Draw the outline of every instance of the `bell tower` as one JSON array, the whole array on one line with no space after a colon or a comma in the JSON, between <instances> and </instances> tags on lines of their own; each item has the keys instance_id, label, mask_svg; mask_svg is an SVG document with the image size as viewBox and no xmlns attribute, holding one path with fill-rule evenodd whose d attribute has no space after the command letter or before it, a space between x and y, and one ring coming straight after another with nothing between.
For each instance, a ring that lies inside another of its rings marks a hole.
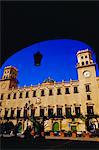
<instances>
[{"instance_id":1,"label":"bell tower","mask_svg":"<svg viewBox=\"0 0 99 150\"><path fill-rule=\"evenodd\" d=\"M86 49L84 50L78 51L77 54L77 58L78 62L76 66L77 67L78 75L78 80L82 80L86 79L95 78L96 76L96 70L95 65L96 65L93 61L92 56L92 52L90 50Z\"/></svg>"},{"instance_id":2,"label":"bell tower","mask_svg":"<svg viewBox=\"0 0 99 150\"><path fill-rule=\"evenodd\" d=\"M4 68L4 72L1 81L0 79L0 84L2 91L5 90L12 89L13 88L17 88L18 81L17 80L17 76L18 72L17 68L16 68L12 66L8 66Z\"/></svg>"}]
</instances>

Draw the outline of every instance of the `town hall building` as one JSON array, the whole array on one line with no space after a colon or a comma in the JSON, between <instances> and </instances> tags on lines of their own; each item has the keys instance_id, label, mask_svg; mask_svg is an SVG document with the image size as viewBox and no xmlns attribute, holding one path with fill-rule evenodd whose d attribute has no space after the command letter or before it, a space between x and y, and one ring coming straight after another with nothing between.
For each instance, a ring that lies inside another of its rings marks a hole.
<instances>
[{"instance_id":1,"label":"town hall building","mask_svg":"<svg viewBox=\"0 0 99 150\"><path fill-rule=\"evenodd\" d=\"M26 129L27 125L31 125L32 127L31 116L36 117L38 121L39 120L45 116L46 116L46 120L44 122L44 130L45 132L53 130L54 131L59 131L61 130L70 131L75 128L78 131L86 131L87 129L85 121L86 117L90 117L93 122L94 123L96 128L99 128L99 77L96 76L96 64L93 60L91 51L87 49L83 50L81 50L77 52L77 64L75 64L77 70L78 76L78 80L72 80L68 81L56 82L52 79L49 77L40 84L33 86L28 86L30 87L25 86L21 88L18 85L17 77L18 71L14 66L6 66L1 80L0 81L0 121L2 122L6 122L7 120L12 121L14 125L18 123L19 122L21 122L22 126L22 132Z\"/></svg>"}]
</instances>

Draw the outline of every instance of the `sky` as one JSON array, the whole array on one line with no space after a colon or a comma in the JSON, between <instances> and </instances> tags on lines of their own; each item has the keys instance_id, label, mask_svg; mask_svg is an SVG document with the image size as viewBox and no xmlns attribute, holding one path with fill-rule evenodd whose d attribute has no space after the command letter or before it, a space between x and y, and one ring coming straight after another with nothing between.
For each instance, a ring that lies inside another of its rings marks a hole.
<instances>
[{"instance_id":1,"label":"sky","mask_svg":"<svg viewBox=\"0 0 99 150\"><path fill-rule=\"evenodd\" d=\"M25 85L28 86L33 85L37 85L38 83L42 83L43 81L49 77L50 77L56 81L57 82L61 82L62 80L69 81L70 79L75 80L77 80L78 79L76 67L77 60L76 55L77 51L87 49L92 50L93 54L93 59L95 63L96 61L94 50L90 47L92 46L87 45L87 44L80 41L73 40L67 39L59 40L50 40L41 42L31 45L28 47L22 49L7 59L0 69L0 78L2 77L4 68L5 67L10 65L16 67L18 70L18 76L17 78L19 82L19 86L22 87ZM41 61L41 65L39 66L35 66L34 63L34 59L33 55L39 51L43 56L43 57ZM96 75L99 76L99 70L97 65L96 70Z\"/></svg>"}]
</instances>

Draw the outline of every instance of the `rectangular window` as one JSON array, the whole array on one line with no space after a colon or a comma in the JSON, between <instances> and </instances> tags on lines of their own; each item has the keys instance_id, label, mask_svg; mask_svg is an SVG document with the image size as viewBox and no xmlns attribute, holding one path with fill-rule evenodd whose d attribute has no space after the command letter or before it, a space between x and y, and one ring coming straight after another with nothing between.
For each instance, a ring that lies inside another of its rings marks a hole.
<instances>
[{"instance_id":1,"label":"rectangular window","mask_svg":"<svg viewBox=\"0 0 99 150\"><path fill-rule=\"evenodd\" d=\"M10 99L11 95L12 94L8 94L8 99Z\"/></svg>"},{"instance_id":2,"label":"rectangular window","mask_svg":"<svg viewBox=\"0 0 99 150\"><path fill-rule=\"evenodd\" d=\"M44 94L44 90L41 90L41 96L46 96Z\"/></svg>"},{"instance_id":3,"label":"rectangular window","mask_svg":"<svg viewBox=\"0 0 99 150\"><path fill-rule=\"evenodd\" d=\"M78 88L76 87L74 87L74 93L78 93Z\"/></svg>"},{"instance_id":4,"label":"rectangular window","mask_svg":"<svg viewBox=\"0 0 99 150\"><path fill-rule=\"evenodd\" d=\"M24 118L27 118L27 111L28 110L24 109Z\"/></svg>"},{"instance_id":5,"label":"rectangular window","mask_svg":"<svg viewBox=\"0 0 99 150\"><path fill-rule=\"evenodd\" d=\"M4 94L1 94L1 95L0 99L3 100L4 98Z\"/></svg>"},{"instance_id":6,"label":"rectangular window","mask_svg":"<svg viewBox=\"0 0 99 150\"><path fill-rule=\"evenodd\" d=\"M31 109L31 116L34 116L35 114L35 109Z\"/></svg>"},{"instance_id":7,"label":"rectangular window","mask_svg":"<svg viewBox=\"0 0 99 150\"><path fill-rule=\"evenodd\" d=\"M51 117L53 116L53 110L54 109L50 108L48 110L48 116Z\"/></svg>"},{"instance_id":8,"label":"rectangular window","mask_svg":"<svg viewBox=\"0 0 99 150\"><path fill-rule=\"evenodd\" d=\"M40 109L40 117L44 117L44 109Z\"/></svg>"},{"instance_id":9,"label":"rectangular window","mask_svg":"<svg viewBox=\"0 0 99 150\"><path fill-rule=\"evenodd\" d=\"M70 88L66 88L65 94L70 94L69 89Z\"/></svg>"},{"instance_id":10,"label":"rectangular window","mask_svg":"<svg viewBox=\"0 0 99 150\"><path fill-rule=\"evenodd\" d=\"M61 89L59 87L57 90L57 95L61 95Z\"/></svg>"},{"instance_id":11,"label":"rectangular window","mask_svg":"<svg viewBox=\"0 0 99 150\"><path fill-rule=\"evenodd\" d=\"M33 91L33 97L36 97L36 91Z\"/></svg>"},{"instance_id":12,"label":"rectangular window","mask_svg":"<svg viewBox=\"0 0 99 150\"><path fill-rule=\"evenodd\" d=\"M15 117L14 116L14 110L11 110L11 118Z\"/></svg>"},{"instance_id":13,"label":"rectangular window","mask_svg":"<svg viewBox=\"0 0 99 150\"><path fill-rule=\"evenodd\" d=\"M20 117L21 110L17 110L17 118L21 118Z\"/></svg>"},{"instance_id":14,"label":"rectangular window","mask_svg":"<svg viewBox=\"0 0 99 150\"><path fill-rule=\"evenodd\" d=\"M79 118L80 114L80 107L75 107L75 112L76 116L78 116Z\"/></svg>"},{"instance_id":15,"label":"rectangular window","mask_svg":"<svg viewBox=\"0 0 99 150\"><path fill-rule=\"evenodd\" d=\"M90 115L94 114L93 107L94 106L87 106L87 114Z\"/></svg>"},{"instance_id":16,"label":"rectangular window","mask_svg":"<svg viewBox=\"0 0 99 150\"><path fill-rule=\"evenodd\" d=\"M87 100L91 100L91 96L89 95L87 95Z\"/></svg>"},{"instance_id":17,"label":"rectangular window","mask_svg":"<svg viewBox=\"0 0 99 150\"><path fill-rule=\"evenodd\" d=\"M58 117L62 117L62 108L57 108L57 115Z\"/></svg>"},{"instance_id":18,"label":"rectangular window","mask_svg":"<svg viewBox=\"0 0 99 150\"><path fill-rule=\"evenodd\" d=\"M22 92L20 92L19 97L20 98L22 98Z\"/></svg>"},{"instance_id":19,"label":"rectangular window","mask_svg":"<svg viewBox=\"0 0 99 150\"><path fill-rule=\"evenodd\" d=\"M16 99L16 93L14 93L13 99Z\"/></svg>"},{"instance_id":20,"label":"rectangular window","mask_svg":"<svg viewBox=\"0 0 99 150\"><path fill-rule=\"evenodd\" d=\"M88 85L84 86L86 87L86 92L90 92L90 86Z\"/></svg>"},{"instance_id":21,"label":"rectangular window","mask_svg":"<svg viewBox=\"0 0 99 150\"><path fill-rule=\"evenodd\" d=\"M52 90L51 88L49 91L49 96L53 95Z\"/></svg>"},{"instance_id":22,"label":"rectangular window","mask_svg":"<svg viewBox=\"0 0 99 150\"><path fill-rule=\"evenodd\" d=\"M5 113L4 118L7 118L8 112L8 110L5 110Z\"/></svg>"},{"instance_id":23,"label":"rectangular window","mask_svg":"<svg viewBox=\"0 0 99 150\"><path fill-rule=\"evenodd\" d=\"M29 98L29 92L27 90L26 94L26 98Z\"/></svg>"},{"instance_id":24,"label":"rectangular window","mask_svg":"<svg viewBox=\"0 0 99 150\"><path fill-rule=\"evenodd\" d=\"M72 117L71 116L71 108L67 107L69 108L64 109L66 110L66 118Z\"/></svg>"}]
</instances>

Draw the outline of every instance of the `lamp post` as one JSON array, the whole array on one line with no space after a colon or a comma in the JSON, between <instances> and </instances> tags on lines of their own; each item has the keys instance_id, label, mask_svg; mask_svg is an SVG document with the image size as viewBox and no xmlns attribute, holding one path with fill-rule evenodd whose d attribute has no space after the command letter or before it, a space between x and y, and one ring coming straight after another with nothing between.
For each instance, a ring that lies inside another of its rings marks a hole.
<instances>
[{"instance_id":1,"label":"lamp post","mask_svg":"<svg viewBox=\"0 0 99 150\"><path fill-rule=\"evenodd\" d=\"M34 62L35 66L40 66L41 60L43 56L39 51L38 52L34 54Z\"/></svg>"}]
</instances>

